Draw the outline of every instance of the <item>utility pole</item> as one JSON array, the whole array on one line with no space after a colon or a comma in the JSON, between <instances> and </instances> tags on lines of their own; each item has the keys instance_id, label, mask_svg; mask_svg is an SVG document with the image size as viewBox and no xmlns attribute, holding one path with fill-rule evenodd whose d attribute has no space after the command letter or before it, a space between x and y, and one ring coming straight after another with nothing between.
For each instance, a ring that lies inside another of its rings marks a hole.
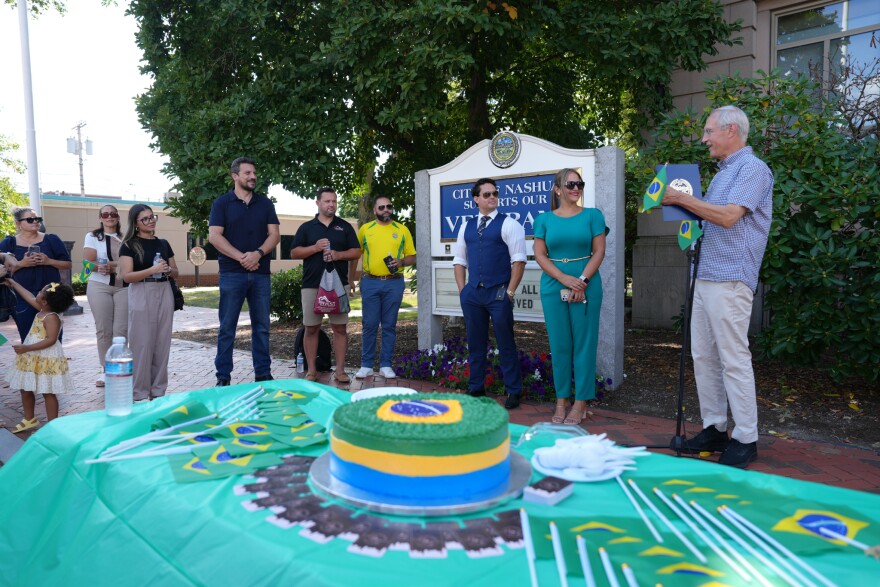
<instances>
[{"instance_id":1,"label":"utility pole","mask_svg":"<svg viewBox=\"0 0 880 587\"><path fill-rule=\"evenodd\" d=\"M19 20L21 43L23 78L25 106L27 157L27 167L29 182L29 195L30 205L37 214L41 214L41 205L35 129L29 41L28 20L28 9L27 0L18 0Z\"/></svg>"},{"instance_id":2,"label":"utility pole","mask_svg":"<svg viewBox=\"0 0 880 587\"><path fill-rule=\"evenodd\" d=\"M85 197L84 183L83 162L83 143L81 133L81 129L86 125L86 121L81 121L71 129L76 131L76 138L70 137L67 141L67 149L68 153L74 154L78 155L79 165L80 187L80 196ZM85 142L85 151L87 155L92 155L92 141L87 139Z\"/></svg>"}]
</instances>

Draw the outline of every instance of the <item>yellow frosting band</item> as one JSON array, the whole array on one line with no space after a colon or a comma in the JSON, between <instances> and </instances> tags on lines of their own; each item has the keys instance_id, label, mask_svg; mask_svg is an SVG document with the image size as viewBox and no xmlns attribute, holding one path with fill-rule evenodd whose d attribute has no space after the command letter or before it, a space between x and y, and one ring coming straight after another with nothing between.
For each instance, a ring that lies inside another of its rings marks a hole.
<instances>
[{"instance_id":1,"label":"yellow frosting band","mask_svg":"<svg viewBox=\"0 0 880 587\"><path fill-rule=\"evenodd\" d=\"M359 447L339 439L331 433L331 451L339 458L345 461L361 465L384 473L405 476L427 477L464 474L485 469L503 462L509 455L509 435L499 446L486 451L464 455L438 456L402 455ZM415 476L412 472L419 472Z\"/></svg>"}]
</instances>

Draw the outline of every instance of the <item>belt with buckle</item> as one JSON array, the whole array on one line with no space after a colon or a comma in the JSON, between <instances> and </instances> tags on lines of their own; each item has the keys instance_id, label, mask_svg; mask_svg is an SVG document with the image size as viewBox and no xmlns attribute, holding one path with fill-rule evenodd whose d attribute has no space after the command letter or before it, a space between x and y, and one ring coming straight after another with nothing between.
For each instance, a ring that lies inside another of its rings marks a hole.
<instances>
[{"instance_id":1,"label":"belt with buckle","mask_svg":"<svg viewBox=\"0 0 880 587\"><path fill-rule=\"evenodd\" d=\"M146 282L163 282L168 281L167 277L158 278L148 277L149 278L145 278L141 281Z\"/></svg>"},{"instance_id":2,"label":"belt with buckle","mask_svg":"<svg viewBox=\"0 0 880 587\"><path fill-rule=\"evenodd\" d=\"M363 273L362 277L365 278L380 280L399 279L404 277L401 273L397 273L381 276L367 273Z\"/></svg>"}]
</instances>

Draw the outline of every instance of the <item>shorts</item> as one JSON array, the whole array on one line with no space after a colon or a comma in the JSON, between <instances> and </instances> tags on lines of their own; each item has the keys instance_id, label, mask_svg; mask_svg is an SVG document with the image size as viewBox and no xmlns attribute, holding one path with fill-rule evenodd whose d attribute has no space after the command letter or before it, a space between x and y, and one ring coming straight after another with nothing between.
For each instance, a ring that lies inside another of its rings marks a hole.
<instances>
[{"instance_id":1,"label":"shorts","mask_svg":"<svg viewBox=\"0 0 880 587\"><path fill-rule=\"evenodd\" d=\"M317 296L318 288L302 288L301 293L301 297L303 312L303 325L308 326L317 326L321 324L325 314L317 314L313 311L315 300ZM344 314L327 314L330 324L348 324L348 313ZM344 285L346 295L350 295L350 289L349 285Z\"/></svg>"}]
</instances>

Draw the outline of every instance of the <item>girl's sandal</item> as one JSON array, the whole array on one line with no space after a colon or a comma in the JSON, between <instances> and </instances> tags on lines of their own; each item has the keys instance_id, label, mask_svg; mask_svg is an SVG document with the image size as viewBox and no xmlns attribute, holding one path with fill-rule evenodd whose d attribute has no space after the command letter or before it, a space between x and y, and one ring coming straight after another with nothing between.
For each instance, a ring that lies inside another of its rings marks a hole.
<instances>
[{"instance_id":1,"label":"girl's sandal","mask_svg":"<svg viewBox=\"0 0 880 587\"><path fill-rule=\"evenodd\" d=\"M37 427L41 424L37 418L33 418L32 420L23 419L12 431L14 433L20 433Z\"/></svg>"},{"instance_id":2,"label":"girl's sandal","mask_svg":"<svg viewBox=\"0 0 880 587\"><path fill-rule=\"evenodd\" d=\"M561 406L557 405L556 410L551 420L552 423L562 423L564 422L567 409L565 406ZM562 412L560 416L560 408Z\"/></svg>"}]
</instances>

